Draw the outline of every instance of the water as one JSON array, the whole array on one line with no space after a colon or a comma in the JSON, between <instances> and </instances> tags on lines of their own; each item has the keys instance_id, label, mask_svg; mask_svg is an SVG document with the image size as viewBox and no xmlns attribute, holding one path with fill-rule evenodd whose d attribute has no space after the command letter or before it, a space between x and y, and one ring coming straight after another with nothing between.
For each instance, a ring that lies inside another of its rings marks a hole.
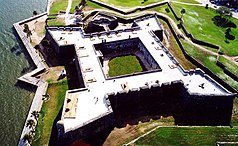
<instances>
[{"instance_id":1,"label":"water","mask_svg":"<svg viewBox=\"0 0 238 146\"><path fill-rule=\"evenodd\" d=\"M16 86L17 78L21 76L24 69L30 67L30 66L24 54L23 55L24 48L20 47L13 33L12 24L16 22L32 16L33 11L35 10L39 13L45 12L47 3L47 0L0 0L0 109L0 146L12 146L17 145L29 108L33 97L34 93Z\"/></svg>"}]
</instances>

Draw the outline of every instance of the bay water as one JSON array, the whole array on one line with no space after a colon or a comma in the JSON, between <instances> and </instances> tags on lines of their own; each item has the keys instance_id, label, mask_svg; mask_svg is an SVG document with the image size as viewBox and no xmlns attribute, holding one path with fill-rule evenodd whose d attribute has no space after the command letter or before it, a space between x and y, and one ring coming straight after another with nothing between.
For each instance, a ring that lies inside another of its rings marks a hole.
<instances>
[{"instance_id":1,"label":"bay water","mask_svg":"<svg viewBox=\"0 0 238 146\"><path fill-rule=\"evenodd\" d=\"M21 84L17 84L17 78L21 76L32 68L31 64L24 53L26 49L20 45L14 35L13 27L13 23L17 22L30 17L33 15L33 11L37 11L38 14L46 11L47 4L47 0L0 0L0 146L12 146L17 145L29 108L31 103L34 96L34 90L27 86L22 86Z\"/></svg>"}]
</instances>

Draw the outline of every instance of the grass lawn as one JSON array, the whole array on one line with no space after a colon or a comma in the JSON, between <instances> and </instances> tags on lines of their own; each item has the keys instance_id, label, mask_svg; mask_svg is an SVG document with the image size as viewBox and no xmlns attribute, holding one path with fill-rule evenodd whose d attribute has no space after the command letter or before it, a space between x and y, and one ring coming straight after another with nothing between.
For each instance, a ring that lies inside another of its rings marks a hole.
<instances>
[{"instance_id":1,"label":"grass lawn","mask_svg":"<svg viewBox=\"0 0 238 146\"><path fill-rule=\"evenodd\" d=\"M130 8L139 6L143 6L157 2L161 2L164 0L147 0L145 3L144 0L132 0L124 2L126 1L124 0L99 0L108 4L109 4L120 7Z\"/></svg>"},{"instance_id":2,"label":"grass lawn","mask_svg":"<svg viewBox=\"0 0 238 146\"><path fill-rule=\"evenodd\" d=\"M201 50L199 50L194 46L184 41L181 41L184 47L188 53L189 54L193 57L198 61L204 65L208 68L215 74L231 86L237 90L238 90L238 86L237 82L230 77L224 73L222 69L216 65L216 56L208 54L208 53ZM234 67L236 67L235 65Z\"/></svg>"},{"instance_id":3,"label":"grass lawn","mask_svg":"<svg viewBox=\"0 0 238 146\"><path fill-rule=\"evenodd\" d=\"M118 76L123 75L130 74L138 72L142 72L143 70L138 59L137 60L136 56L130 55L126 56L123 56L114 58L109 61L109 75L110 77L114 76Z\"/></svg>"},{"instance_id":4,"label":"grass lawn","mask_svg":"<svg viewBox=\"0 0 238 146\"><path fill-rule=\"evenodd\" d=\"M64 26L65 24L65 22L63 18L57 18L48 20L47 21L48 26Z\"/></svg>"},{"instance_id":5,"label":"grass lawn","mask_svg":"<svg viewBox=\"0 0 238 146\"><path fill-rule=\"evenodd\" d=\"M57 14L60 10L65 11L68 5L68 0L57 0L54 2L53 3L50 9L50 14ZM75 6L77 6L80 2L80 0L72 0L72 4L70 12L74 12Z\"/></svg>"},{"instance_id":6,"label":"grass lawn","mask_svg":"<svg viewBox=\"0 0 238 146\"><path fill-rule=\"evenodd\" d=\"M238 128L223 127L219 128L215 127L197 127L193 128L189 127L161 127L163 128L158 128L158 129L135 142L135 145L158 145L156 146L163 145L172 145L174 146L179 145L177 146L184 145L198 145L196 146L205 145L216 145L217 141L236 142L238 141Z\"/></svg>"},{"instance_id":7,"label":"grass lawn","mask_svg":"<svg viewBox=\"0 0 238 146\"><path fill-rule=\"evenodd\" d=\"M125 127L121 128L116 128L116 126L112 132L111 130L111 132L104 143L105 146L112 146L110 145L117 146L121 146L126 143L128 143L136 138L157 127L158 126L169 126L167 125L173 126L174 124L174 119L171 115L170 117L163 117L157 120L155 120L151 119L150 121L146 122L140 122L136 125L131 125L127 124Z\"/></svg>"},{"instance_id":8,"label":"grass lawn","mask_svg":"<svg viewBox=\"0 0 238 146\"><path fill-rule=\"evenodd\" d=\"M220 55L219 60L220 62L224 64L227 68L229 70L237 76L238 76L238 66L234 63L227 59L221 56Z\"/></svg>"},{"instance_id":9,"label":"grass lawn","mask_svg":"<svg viewBox=\"0 0 238 146\"><path fill-rule=\"evenodd\" d=\"M107 9L103 7L90 1L87 1L86 6L87 7L98 9L100 8L105 9Z\"/></svg>"},{"instance_id":10,"label":"grass lawn","mask_svg":"<svg viewBox=\"0 0 238 146\"><path fill-rule=\"evenodd\" d=\"M234 40L227 40L230 42L228 43L225 42L225 34L226 28L224 28L216 26L212 20L213 17L217 15L214 9L205 9L204 7L196 6L185 5L176 3L172 3L172 6L176 13L180 16L180 12L183 7L186 11L186 12L183 17L185 27L186 27L189 32L193 34L195 38L215 44L219 45L224 53L230 56L237 56L238 54L238 42L237 44L238 38L238 29L236 28L231 28L231 34L236 37L235 38ZM229 19L238 26L238 19L233 18Z\"/></svg>"},{"instance_id":11,"label":"grass lawn","mask_svg":"<svg viewBox=\"0 0 238 146\"><path fill-rule=\"evenodd\" d=\"M182 66L183 68L187 70L194 69L197 67L194 65L186 59L177 43L174 37L172 36L174 35L171 35L171 37L169 39L170 46L168 48L171 53L175 56L178 61ZM163 25L164 29L167 29L170 35L171 34L173 34L172 33L168 27L168 26L164 21L160 20L159 20ZM194 46L190 46L188 47L192 47ZM164 41L163 43L165 44Z\"/></svg>"},{"instance_id":12,"label":"grass lawn","mask_svg":"<svg viewBox=\"0 0 238 146\"><path fill-rule=\"evenodd\" d=\"M40 114L37 127L36 130L36 134L34 138L32 146L33 145L37 146L44 145L49 145L49 142L51 135L53 124L62 107L63 106L66 90L68 89L67 80L62 80L61 82L50 84L49 85L47 92L50 96L49 100L45 101L43 104Z\"/></svg>"},{"instance_id":13,"label":"grass lawn","mask_svg":"<svg viewBox=\"0 0 238 146\"><path fill-rule=\"evenodd\" d=\"M193 0L173 0L175 1L187 3L196 4L202 4L198 2L199 1Z\"/></svg>"}]
</instances>

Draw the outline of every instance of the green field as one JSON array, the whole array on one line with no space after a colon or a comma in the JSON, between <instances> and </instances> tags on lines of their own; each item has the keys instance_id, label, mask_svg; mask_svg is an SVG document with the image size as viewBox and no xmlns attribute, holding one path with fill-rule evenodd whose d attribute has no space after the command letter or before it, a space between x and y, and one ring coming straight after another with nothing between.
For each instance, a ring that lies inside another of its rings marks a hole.
<instances>
[{"instance_id":1,"label":"green field","mask_svg":"<svg viewBox=\"0 0 238 146\"><path fill-rule=\"evenodd\" d=\"M36 146L45 145L49 145L49 142L52 135L52 130L56 123L53 123L61 119L57 119L60 113L60 109L62 108L64 102L65 94L68 88L68 85L66 80L62 80L61 82L50 84L49 85L47 92L50 96L50 98L46 101L43 104L38 121L38 124L36 130L36 134L34 137L34 139L32 145Z\"/></svg>"},{"instance_id":2,"label":"green field","mask_svg":"<svg viewBox=\"0 0 238 146\"><path fill-rule=\"evenodd\" d=\"M167 145L178 146L182 145L186 146L191 145L195 146L210 145L216 145L216 142L220 141L233 142L238 142L238 128L222 127L219 128L215 127L194 127L196 128L188 127L161 127L163 128L158 128L158 129L135 142L135 145L151 145L162 146Z\"/></svg>"},{"instance_id":3,"label":"green field","mask_svg":"<svg viewBox=\"0 0 238 146\"><path fill-rule=\"evenodd\" d=\"M64 26L65 24L65 22L63 18L57 18L48 20L47 21L48 26Z\"/></svg>"},{"instance_id":4,"label":"green field","mask_svg":"<svg viewBox=\"0 0 238 146\"><path fill-rule=\"evenodd\" d=\"M184 41L182 41L182 43L185 49L188 53L190 55L196 59L198 61L204 65L208 68L215 74L231 86L237 90L238 90L238 86L237 82L223 72L223 71L220 67L216 65L216 56L208 54L208 53L198 49L194 46ZM232 68L236 69L237 67L235 64Z\"/></svg>"},{"instance_id":5,"label":"green field","mask_svg":"<svg viewBox=\"0 0 238 146\"><path fill-rule=\"evenodd\" d=\"M68 0L57 0L54 2L53 3L50 9L50 14L57 14L58 12L62 10L63 11L65 11L68 5ZM78 5L79 5L80 1L81 0L72 0L72 4L70 12L74 12L75 7Z\"/></svg>"},{"instance_id":6,"label":"green field","mask_svg":"<svg viewBox=\"0 0 238 146\"><path fill-rule=\"evenodd\" d=\"M229 40L229 44L224 41L226 40L225 35L226 28L219 27L215 25L212 19L214 16L219 15L212 9L205 9L204 7L196 6L185 5L176 3L172 3L173 8L179 17L181 15L180 12L183 7L186 11L186 12L183 17L184 23L185 26L190 33L194 35L195 38L201 40L215 44L221 47L221 50L226 54L230 56L237 56L238 54L238 42L237 44L238 38L238 29L236 28L231 28L231 33L234 37L235 35L235 40ZM231 21L238 26L238 19L232 18L230 18Z\"/></svg>"},{"instance_id":7,"label":"green field","mask_svg":"<svg viewBox=\"0 0 238 146\"><path fill-rule=\"evenodd\" d=\"M191 62L186 59L183 53L177 43L174 37L171 36L169 39L171 40L169 40L170 46L168 48L171 53L175 56L176 56L176 58L178 61L182 66L185 70L195 69L197 67L191 63ZM172 33L169 28L167 24L168 23L163 22L165 21L159 20L163 25L163 28L168 30L168 31L171 35ZM196 49L193 45L189 45L188 43L188 46L185 46L191 48ZM166 43L164 42L163 42L164 44Z\"/></svg>"},{"instance_id":8,"label":"green field","mask_svg":"<svg viewBox=\"0 0 238 146\"><path fill-rule=\"evenodd\" d=\"M90 1L87 1L86 6L87 7L88 7L92 9L108 9L101 6Z\"/></svg>"},{"instance_id":9,"label":"green field","mask_svg":"<svg viewBox=\"0 0 238 146\"><path fill-rule=\"evenodd\" d=\"M201 4L195 0L174 0L174 1L187 3L196 4Z\"/></svg>"},{"instance_id":10,"label":"green field","mask_svg":"<svg viewBox=\"0 0 238 146\"><path fill-rule=\"evenodd\" d=\"M227 59L222 56L220 56L219 59L220 62L224 64L227 68L229 70L237 76L238 76L238 68L236 64Z\"/></svg>"},{"instance_id":11,"label":"green field","mask_svg":"<svg viewBox=\"0 0 238 146\"><path fill-rule=\"evenodd\" d=\"M120 7L128 8L140 6L143 6L157 2L161 2L164 0L146 0L148 1L140 0L130 0L125 2L125 0L99 0L101 1L108 4Z\"/></svg>"},{"instance_id":12,"label":"green field","mask_svg":"<svg viewBox=\"0 0 238 146\"><path fill-rule=\"evenodd\" d=\"M113 58L113 59L109 61L109 75L110 77L123 75L130 74L138 72L142 72L143 70L136 56L128 55L130 56L124 56Z\"/></svg>"}]
</instances>

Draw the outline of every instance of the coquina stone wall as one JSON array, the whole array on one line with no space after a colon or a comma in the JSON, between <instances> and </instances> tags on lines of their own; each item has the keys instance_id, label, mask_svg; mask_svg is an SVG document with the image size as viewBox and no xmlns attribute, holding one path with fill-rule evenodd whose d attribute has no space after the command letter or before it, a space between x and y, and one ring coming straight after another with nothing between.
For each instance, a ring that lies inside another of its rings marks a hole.
<instances>
[{"instance_id":1,"label":"coquina stone wall","mask_svg":"<svg viewBox=\"0 0 238 146\"><path fill-rule=\"evenodd\" d=\"M71 130L66 132L64 129L64 123L63 121L59 121L57 122L58 136L58 145L61 146L69 145L76 141L81 139L86 138L93 135L101 132L107 129L112 129L114 126L114 116L112 112L108 112L108 113L103 114L96 118L86 122L82 125L78 125L78 127L75 127Z\"/></svg>"},{"instance_id":2,"label":"coquina stone wall","mask_svg":"<svg viewBox=\"0 0 238 146\"><path fill-rule=\"evenodd\" d=\"M182 81L178 80L170 83L155 84L141 87L140 88L130 89L129 92L123 91L116 93L111 93L107 95L109 98L115 117L116 121L116 125L123 126L128 122L132 120L138 119L138 121L145 117L151 118L155 117L157 118L161 116L173 116L176 124L181 125L229 125L230 121L234 95L227 96L225 95L212 95L198 94L190 93L184 85Z\"/></svg>"}]
</instances>

